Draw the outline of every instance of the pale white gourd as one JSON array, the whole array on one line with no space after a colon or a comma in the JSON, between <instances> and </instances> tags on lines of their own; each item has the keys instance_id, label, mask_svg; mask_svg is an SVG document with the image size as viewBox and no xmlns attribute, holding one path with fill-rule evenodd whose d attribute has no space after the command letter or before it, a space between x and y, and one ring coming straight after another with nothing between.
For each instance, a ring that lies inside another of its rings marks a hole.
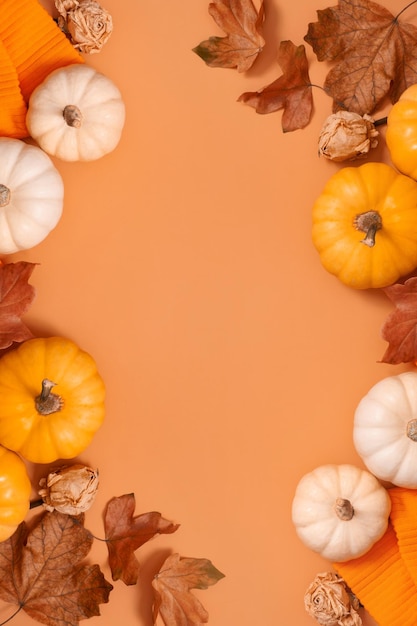
<instances>
[{"instance_id":1,"label":"pale white gourd","mask_svg":"<svg viewBox=\"0 0 417 626\"><path fill-rule=\"evenodd\" d=\"M332 562L341 562L356 558L367 552L386 531L391 507L391 502L387 491L371 473L355 466L347 464L338 465L330 464L321 466L303 476L297 486L292 505L292 519L298 536L306 546Z\"/></svg>"},{"instance_id":2,"label":"pale white gourd","mask_svg":"<svg viewBox=\"0 0 417 626\"><path fill-rule=\"evenodd\" d=\"M43 241L60 220L63 208L64 188L61 176L49 157L39 147L28 144L19 139L0 137L0 254L10 254L33 247Z\"/></svg>"},{"instance_id":3,"label":"pale white gourd","mask_svg":"<svg viewBox=\"0 0 417 626\"><path fill-rule=\"evenodd\" d=\"M354 417L353 439L356 450L369 470L380 479L401 487L417 489L417 373L410 371L383 379L374 385L361 400L356 409Z\"/></svg>"},{"instance_id":4,"label":"pale white gourd","mask_svg":"<svg viewBox=\"0 0 417 626\"><path fill-rule=\"evenodd\" d=\"M30 134L44 151L65 161L89 161L98 159L114 150L120 140L125 120L125 106L120 92L112 80L88 65L74 64L53 71L32 93L29 101L26 122Z\"/></svg>"}]
</instances>

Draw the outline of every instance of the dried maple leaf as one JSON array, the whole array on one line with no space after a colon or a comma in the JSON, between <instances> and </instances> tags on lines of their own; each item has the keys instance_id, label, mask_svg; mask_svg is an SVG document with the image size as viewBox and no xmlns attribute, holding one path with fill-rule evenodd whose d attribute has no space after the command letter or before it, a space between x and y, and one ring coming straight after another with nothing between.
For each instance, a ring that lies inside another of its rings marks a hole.
<instances>
[{"instance_id":1,"label":"dried maple leaf","mask_svg":"<svg viewBox=\"0 0 417 626\"><path fill-rule=\"evenodd\" d=\"M135 556L134 552L157 534L167 534L175 532L179 525L164 519L159 512L152 512L134 516L135 506L135 494L126 494L121 496L112 498L108 503L104 514L105 533L109 556L109 563L113 580L122 580L127 585L132 585L137 582L139 570L139 563Z\"/></svg>"},{"instance_id":2,"label":"dried maple leaf","mask_svg":"<svg viewBox=\"0 0 417 626\"><path fill-rule=\"evenodd\" d=\"M100 615L99 604L107 602L112 585L106 581L98 565L86 565L81 563L90 550L93 539L91 533L83 527L83 517L73 518L55 511L41 515L30 532L24 521L18 528L11 538L0 543L0 598L5 601L16 604L32 618L49 626L77 626L80 620Z\"/></svg>"},{"instance_id":3,"label":"dried maple leaf","mask_svg":"<svg viewBox=\"0 0 417 626\"><path fill-rule=\"evenodd\" d=\"M192 50L205 61L209 67L236 68L238 72L245 72L251 67L264 46L265 42L262 35L262 29L264 18L263 0L261 2L259 12L255 7L252 0L215 0L209 4L209 12L219 27L226 33L225 37L213 36L202 42Z\"/></svg>"},{"instance_id":4,"label":"dried maple leaf","mask_svg":"<svg viewBox=\"0 0 417 626\"><path fill-rule=\"evenodd\" d=\"M327 60L336 62L325 78L324 88L334 101L334 110L345 109L362 115L374 113L387 95L394 103L408 86L417 82L417 28L413 25L400 21L385 8L370 0L339 0L338 6L317 10L318 22L309 23L307 34L304 39L313 47L319 61Z\"/></svg>"},{"instance_id":5,"label":"dried maple leaf","mask_svg":"<svg viewBox=\"0 0 417 626\"><path fill-rule=\"evenodd\" d=\"M20 262L4 264L0 265L0 349L4 349L10 346L12 343L25 341L33 336L30 330L22 322L21 317L29 308L35 296L35 288L27 283L33 271L35 264L21 261Z\"/></svg>"},{"instance_id":6,"label":"dried maple leaf","mask_svg":"<svg viewBox=\"0 0 417 626\"><path fill-rule=\"evenodd\" d=\"M208 613L201 603L189 590L194 589L206 589L225 576L207 559L181 557L179 554L173 554L167 558L159 572L154 578L152 582L155 598L153 609L154 625L159 614L166 626L198 626L208 622Z\"/></svg>"},{"instance_id":7,"label":"dried maple leaf","mask_svg":"<svg viewBox=\"0 0 417 626\"><path fill-rule=\"evenodd\" d=\"M288 40L280 43L278 54L278 62L283 72L279 78L263 89L257 92L247 92L242 94L238 100L255 108L257 113L264 114L284 109L282 120L282 128L284 132L288 132L303 128L309 123L313 109L312 88L309 76L308 63L304 45L297 46Z\"/></svg>"},{"instance_id":8,"label":"dried maple leaf","mask_svg":"<svg viewBox=\"0 0 417 626\"><path fill-rule=\"evenodd\" d=\"M406 280L404 284L395 284L384 289L385 293L395 305L395 309L389 315L385 321L381 332L383 339L390 343L382 359L382 362L392 364L407 363L417 360L417 277L413 277Z\"/></svg>"}]
</instances>

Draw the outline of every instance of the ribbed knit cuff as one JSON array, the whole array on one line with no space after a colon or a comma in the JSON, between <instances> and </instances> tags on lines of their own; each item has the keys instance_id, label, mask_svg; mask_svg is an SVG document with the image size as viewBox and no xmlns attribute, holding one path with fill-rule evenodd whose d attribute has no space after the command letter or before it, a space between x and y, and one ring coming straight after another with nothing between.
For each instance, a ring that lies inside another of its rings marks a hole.
<instances>
[{"instance_id":1,"label":"ribbed knit cuff","mask_svg":"<svg viewBox=\"0 0 417 626\"><path fill-rule=\"evenodd\" d=\"M379 626L415 626L417 613L417 589L406 568L399 551L394 530L390 525L384 536L363 556L353 560L342 563L334 563L334 567Z\"/></svg>"},{"instance_id":2,"label":"ribbed knit cuff","mask_svg":"<svg viewBox=\"0 0 417 626\"><path fill-rule=\"evenodd\" d=\"M29 98L32 92L53 70L71 64L84 62L82 57L69 41L48 13L37 0L0 0L0 70L1 74L0 89L0 136L23 137L28 136L25 120Z\"/></svg>"},{"instance_id":3,"label":"ribbed knit cuff","mask_svg":"<svg viewBox=\"0 0 417 626\"><path fill-rule=\"evenodd\" d=\"M390 495L392 504L391 521L397 536L398 547L402 558L408 571L416 586L417 586L417 490L412 490L401 488L395 488L390 490Z\"/></svg>"},{"instance_id":4,"label":"ribbed knit cuff","mask_svg":"<svg viewBox=\"0 0 417 626\"><path fill-rule=\"evenodd\" d=\"M17 138L27 136L26 123L25 123L27 108L20 89L18 76L5 47L0 39L0 136L5 136Z\"/></svg>"},{"instance_id":5,"label":"ribbed knit cuff","mask_svg":"<svg viewBox=\"0 0 417 626\"><path fill-rule=\"evenodd\" d=\"M384 536L363 556L343 563L334 563L334 568L344 579L368 612L380 626L415 626L417 622L417 491L398 488L389 489L392 506L389 526Z\"/></svg>"}]
</instances>

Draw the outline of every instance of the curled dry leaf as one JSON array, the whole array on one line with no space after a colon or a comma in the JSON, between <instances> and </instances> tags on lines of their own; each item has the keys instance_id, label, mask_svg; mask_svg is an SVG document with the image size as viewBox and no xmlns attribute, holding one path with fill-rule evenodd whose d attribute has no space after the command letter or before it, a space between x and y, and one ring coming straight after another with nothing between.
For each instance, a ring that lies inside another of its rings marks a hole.
<instances>
[{"instance_id":1,"label":"curled dry leaf","mask_svg":"<svg viewBox=\"0 0 417 626\"><path fill-rule=\"evenodd\" d=\"M108 41L113 29L113 23L111 15L95 0L55 0L55 5L59 13L58 20L58 25L69 38L74 47L81 52L90 54L99 52L103 46Z\"/></svg>"},{"instance_id":2,"label":"curled dry leaf","mask_svg":"<svg viewBox=\"0 0 417 626\"><path fill-rule=\"evenodd\" d=\"M388 316L383 325L381 333L383 339L390 343L382 358L382 362L392 364L409 363L417 360L417 277L413 277L406 280L404 284L395 284L384 289L385 293L394 304L395 308Z\"/></svg>"},{"instance_id":3,"label":"curled dry leaf","mask_svg":"<svg viewBox=\"0 0 417 626\"><path fill-rule=\"evenodd\" d=\"M325 89L333 99L335 110L343 109L363 115L373 113L388 95L394 103L408 86L417 82L417 28L394 17L387 9L370 0L339 0L338 6L317 10L318 22L310 23L304 40L311 45L319 61L336 62L327 75L324 85Z\"/></svg>"},{"instance_id":4,"label":"curled dry leaf","mask_svg":"<svg viewBox=\"0 0 417 626\"><path fill-rule=\"evenodd\" d=\"M257 92L247 92L242 94L238 100L255 108L256 112L263 114L274 112L283 109L282 122L282 128L284 132L288 132L303 128L309 123L313 109L312 86L310 81L308 63L304 45L297 46L288 40L280 43L278 55L278 62L283 72L279 78L263 89Z\"/></svg>"},{"instance_id":5,"label":"curled dry leaf","mask_svg":"<svg viewBox=\"0 0 417 626\"><path fill-rule=\"evenodd\" d=\"M109 565L111 569L113 581L121 579L126 585L136 584L139 572L139 563L133 552L156 535L172 533L178 529L179 525L164 519L159 512L152 512L134 516L135 506L135 494L126 494L121 496L112 498L108 503L105 511L104 520L106 541L109 555Z\"/></svg>"},{"instance_id":6,"label":"curled dry leaf","mask_svg":"<svg viewBox=\"0 0 417 626\"><path fill-rule=\"evenodd\" d=\"M21 320L21 316L28 310L35 297L35 288L27 283L36 264L21 261L21 262L2 264L0 266L0 349L4 349L16 342L22 342L33 337L32 333Z\"/></svg>"},{"instance_id":7,"label":"curled dry leaf","mask_svg":"<svg viewBox=\"0 0 417 626\"><path fill-rule=\"evenodd\" d=\"M209 12L219 27L226 33L225 37L213 36L199 44L193 50L208 66L213 67L235 69L239 72L247 71L251 67L264 46L265 42L262 35L262 28L264 20L264 13L263 0L258 11L251 0L215 0L209 3Z\"/></svg>"},{"instance_id":8,"label":"curled dry leaf","mask_svg":"<svg viewBox=\"0 0 417 626\"><path fill-rule=\"evenodd\" d=\"M360 605L359 601L355 595L350 591L343 578L334 572L322 572L317 575L306 591L304 598L304 603L307 613L313 617L321 626L362 626L362 620L358 612Z\"/></svg>"},{"instance_id":9,"label":"curled dry leaf","mask_svg":"<svg viewBox=\"0 0 417 626\"><path fill-rule=\"evenodd\" d=\"M208 622L208 613L199 600L191 593L191 589L206 589L225 576L207 559L182 557L178 554L173 554L167 558L159 572L154 578L152 583L154 590L155 599L153 611L155 625L159 614L166 626L178 626L183 624L189 626L198 626Z\"/></svg>"},{"instance_id":10,"label":"curled dry leaf","mask_svg":"<svg viewBox=\"0 0 417 626\"><path fill-rule=\"evenodd\" d=\"M89 553L93 539L91 533L84 528L82 516L75 518L55 512L42 514L31 529L23 522L9 540L0 543L0 599L16 605L34 619L49 626L77 626L80 620L100 615L99 605L107 602L113 585L106 581L98 565L89 565L81 563Z\"/></svg>"},{"instance_id":11,"label":"curled dry leaf","mask_svg":"<svg viewBox=\"0 0 417 626\"><path fill-rule=\"evenodd\" d=\"M52 471L45 477L41 478L39 484L40 488L38 492L42 499L45 509L49 511L56 510L71 515L78 515L88 510L92 505L95 499L99 483L99 476L98 471L81 464L74 464L69 466L64 466Z\"/></svg>"},{"instance_id":12,"label":"curled dry leaf","mask_svg":"<svg viewBox=\"0 0 417 626\"><path fill-rule=\"evenodd\" d=\"M360 158L368 154L371 149L376 147L378 143L377 138L379 134L375 127L373 119L367 115L361 116L355 113L343 110L332 114L325 120L320 133L318 146L320 154L331 160L338 162Z\"/></svg>"}]
</instances>

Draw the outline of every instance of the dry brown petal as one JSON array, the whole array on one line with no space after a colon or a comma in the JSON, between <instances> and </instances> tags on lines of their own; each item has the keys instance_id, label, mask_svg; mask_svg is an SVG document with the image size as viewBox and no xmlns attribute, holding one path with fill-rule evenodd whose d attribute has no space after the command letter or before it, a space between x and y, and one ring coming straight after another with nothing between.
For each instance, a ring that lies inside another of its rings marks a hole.
<instances>
[{"instance_id":1,"label":"dry brown petal","mask_svg":"<svg viewBox=\"0 0 417 626\"><path fill-rule=\"evenodd\" d=\"M373 119L367 115L361 116L356 113L345 111L338 111L327 118L321 130L319 138L319 154L338 162L347 160L351 160L367 155L370 149L376 147L378 142L377 138L379 134L374 125Z\"/></svg>"},{"instance_id":2,"label":"dry brown petal","mask_svg":"<svg viewBox=\"0 0 417 626\"><path fill-rule=\"evenodd\" d=\"M348 591L344 581L338 574L331 572L327 572L318 574L305 593L304 602L306 611L313 617L323 626L361 626L362 621L356 609L359 608L359 602L356 597Z\"/></svg>"},{"instance_id":3,"label":"dry brown petal","mask_svg":"<svg viewBox=\"0 0 417 626\"><path fill-rule=\"evenodd\" d=\"M80 464L74 464L74 465L62 467L48 474L47 478L42 478L39 484L40 488L39 493L43 501L45 508L49 511L55 510L61 513L72 515L77 515L84 512L90 508L94 500L98 487L98 471Z\"/></svg>"},{"instance_id":4,"label":"dry brown petal","mask_svg":"<svg viewBox=\"0 0 417 626\"><path fill-rule=\"evenodd\" d=\"M55 0L55 4L57 9L60 14L58 18L58 24L63 31L66 32L75 48L84 53L95 53L100 51L111 35L113 29L112 16L95 0Z\"/></svg>"},{"instance_id":5,"label":"dry brown petal","mask_svg":"<svg viewBox=\"0 0 417 626\"><path fill-rule=\"evenodd\" d=\"M77 0L55 0L55 6L57 10L60 15L65 21L67 13L68 12L75 9L79 7L79 1Z\"/></svg>"}]
</instances>

